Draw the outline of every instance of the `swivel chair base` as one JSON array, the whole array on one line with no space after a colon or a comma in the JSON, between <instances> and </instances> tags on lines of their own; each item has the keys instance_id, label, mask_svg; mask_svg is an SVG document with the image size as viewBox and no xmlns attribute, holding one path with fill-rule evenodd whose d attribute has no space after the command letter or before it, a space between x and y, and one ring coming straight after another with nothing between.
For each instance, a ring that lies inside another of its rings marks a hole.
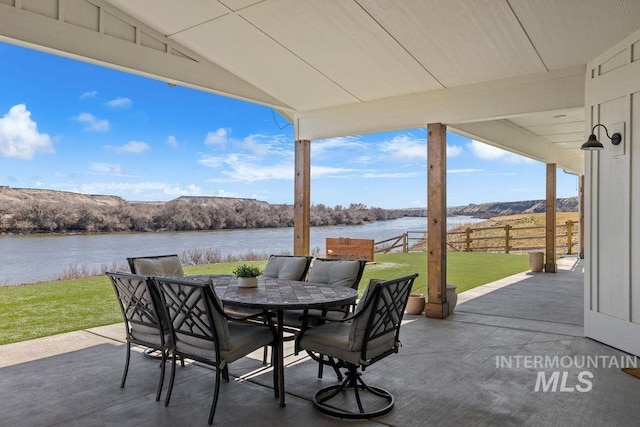
<instances>
[{"instance_id":1,"label":"swivel chair base","mask_svg":"<svg viewBox=\"0 0 640 427\"><path fill-rule=\"evenodd\" d=\"M316 393L313 399L314 406L321 412L331 416L349 419L358 419L373 418L387 413L391 411L394 405L394 397L387 391L381 388L367 385L361 378L356 366L349 366L349 371L345 372L346 377L340 385L335 385L323 388ZM329 401L335 398L342 405L346 403L349 407L333 405ZM363 396L366 400L367 407L372 407L375 409L365 410L363 402Z\"/></svg>"}]
</instances>

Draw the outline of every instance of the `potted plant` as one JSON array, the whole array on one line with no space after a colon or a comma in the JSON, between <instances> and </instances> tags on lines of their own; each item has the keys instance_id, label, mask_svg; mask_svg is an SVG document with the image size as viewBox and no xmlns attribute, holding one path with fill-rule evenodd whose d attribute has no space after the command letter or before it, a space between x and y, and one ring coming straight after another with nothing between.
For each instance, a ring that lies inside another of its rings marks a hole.
<instances>
[{"instance_id":1,"label":"potted plant","mask_svg":"<svg viewBox=\"0 0 640 427\"><path fill-rule=\"evenodd\" d=\"M420 314L423 312L426 300L424 292L424 286L420 286L422 287L412 289L407 304L405 311L408 314L413 314L415 315Z\"/></svg>"},{"instance_id":2,"label":"potted plant","mask_svg":"<svg viewBox=\"0 0 640 427\"><path fill-rule=\"evenodd\" d=\"M425 295L423 293L419 293L418 290L413 290L409 297L405 311L408 314L420 314L423 312L426 301ZM446 297L447 295L447 301L449 304L449 314L452 314L457 303L458 296L457 295L457 286L453 284L447 284Z\"/></svg>"},{"instance_id":3,"label":"potted plant","mask_svg":"<svg viewBox=\"0 0 640 427\"><path fill-rule=\"evenodd\" d=\"M234 268L233 272L238 278L238 283L240 287L257 287L258 283L257 277L261 275L262 271L257 266L244 264Z\"/></svg>"},{"instance_id":4,"label":"potted plant","mask_svg":"<svg viewBox=\"0 0 640 427\"><path fill-rule=\"evenodd\" d=\"M425 303L425 295L421 293L414 293L412 292L409 296L405 311L408 314L416 315L422 313L424 309Z\"/></svg>"}]
</instances>

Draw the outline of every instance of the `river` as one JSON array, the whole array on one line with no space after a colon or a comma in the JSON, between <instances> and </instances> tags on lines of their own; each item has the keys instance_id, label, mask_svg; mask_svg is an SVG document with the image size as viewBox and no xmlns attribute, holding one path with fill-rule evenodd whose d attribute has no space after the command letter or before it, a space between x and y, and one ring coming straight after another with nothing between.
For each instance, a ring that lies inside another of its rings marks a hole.
<instances>
[{"instance_id":1,"label":"river","mask_svg":"<svg viewBox=\"0 0 640 427\"><path fill-rule=\"evenodd\" d=\"M251 252L259 254L291 253L293 245L293 228L274 228L270 229L248 229L182 232L161 232L114 234L43 235L0 235L0 258L2 262L0 273L0 285L13 285L53 280L64 274L71 266L90 271L126 266L126 257L178 253L191 249L211 249L219 251L223 255L242 255ZM356 226L336 226L312 227L310 231L311 251L322 256L325 252L325 238L330 237L340 237L372 239L377 242L398 236L407 231L413 231L409 237L419 237L418 231L426 229L426 218L405 217L395 220L382 221ZM447 219L449 226L481 221L471 217L452 217Z\"/></svg>"}]
</instances>

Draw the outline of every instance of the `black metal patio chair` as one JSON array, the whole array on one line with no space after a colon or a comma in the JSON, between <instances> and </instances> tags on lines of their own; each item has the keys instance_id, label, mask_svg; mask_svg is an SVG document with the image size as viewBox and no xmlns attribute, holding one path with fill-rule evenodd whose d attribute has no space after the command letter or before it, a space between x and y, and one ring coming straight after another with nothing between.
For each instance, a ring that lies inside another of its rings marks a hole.
<instances>
[{"instance_id":1,"label":"black metal patio chair","mask_svg":"<svg viewBox=\"0 0 640 427\"><path fill-rule=\"evenodd\" d=\"M172 340L169 322L165 316L159 295L149 280L146 276L123 273L115 273L107 272L106 274L110 279L117 297L124 320L126 334L127 348L125 366L121 381L121 387L124 387L130 362L131 344L141 345L158 352L161 360L160 365L161 371L156 396L156 402L160 397L165 374L165 366L172 344Z\"/></svg>"},{"instance_id":2,"label":"black metal patio chair","mask_svg":"<svg viewBox=\"0 0 640 427\"><path fill-rule=\"evenodd\" d=\"M332 286L341 286L350 287L357 290L366 265L366 260L348 260L338 259L316 258L313 262L308 274L307 282L320 283ZM306 315L339 319L347 317L350 313L351 305L346 305L341 307L330 308L323 310L314 309L308 310L292 310L285 312L284 321L284 326L298 330L303 327L312 326L316 326L321 323L316 317L310 317ZM318 366L318 378L322 378L325 363L320 362ZM328 366L334 366L334 370L339 380L343 379L342 375L338 369L336 369L334 364L330 362ZM311 322L306 325L302 325L304 321ZM321 361L325 358L321 355L318 355Z\"/></svg>"},{"instance_id":3,"label":"black metal patio chair","mask_svg":"<svg viewBox=\"0 0 640 427\"><path fill-rule=\"evenodd\" d=\"M303 329L296 339L296 352L301 349L306 350L312 355L316 353L332 356L337 368L346 368L346 377L342 383L323 388L316 393L313 399L314 405L322 412L336 417L352 419L369 418L388 413L394 407L394 396L383 388L368 385L364 382L358 369L364 370L385 357L398 352L400 346L399 335L402 318L412 286L417 274L404 277L370 284L355 310L355 315L342 319L322 318L327 322L316 327ZM337 403L329 402L338 396ZM368 410L364 408L363 400L367 405Z\"/></svg>"},{"instance_id":4,"label":"black metal patio chair","mask_svg":"<svg viewBox=\"0 0 640 427\"><path fill-rule=\"evenodd\" d=\"M261 347L274 344L276 339L276 332L272 321L268 316L265 324L243 322L251 318L255 318L259 315L238 318L230 316L224 312L222 303L209 284L178 278L155 276L153 280L159 291L166 314L170 321L173 343L170 381L165 400L165 407L169 404L174 383L176 357L188 358L215 367L216 373L214 391L208 422L212 423L219 395L221 374L226 376L227 365ZM274 388L277 398L277 369L274 369ZM275 344L273 357L277 357Z\"/></svg>"}]
</instances>

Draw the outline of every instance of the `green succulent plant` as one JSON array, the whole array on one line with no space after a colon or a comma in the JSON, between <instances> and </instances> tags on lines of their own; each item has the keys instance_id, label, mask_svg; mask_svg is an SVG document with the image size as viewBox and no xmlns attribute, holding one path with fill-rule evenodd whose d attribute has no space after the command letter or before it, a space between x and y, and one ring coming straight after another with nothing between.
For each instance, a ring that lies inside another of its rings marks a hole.
<instances>
[{"instance_id":1,"label":"green succulent plant","mask_svg":"<svg viewBox=\"0 0 640 427\"><path fill-rule=\"evenodd\" d=\"M243 264L235 268L232 273L239 277L254 277L261 276L262 272L259 267L252 265Z\"/></svg>"}]
</instances>

